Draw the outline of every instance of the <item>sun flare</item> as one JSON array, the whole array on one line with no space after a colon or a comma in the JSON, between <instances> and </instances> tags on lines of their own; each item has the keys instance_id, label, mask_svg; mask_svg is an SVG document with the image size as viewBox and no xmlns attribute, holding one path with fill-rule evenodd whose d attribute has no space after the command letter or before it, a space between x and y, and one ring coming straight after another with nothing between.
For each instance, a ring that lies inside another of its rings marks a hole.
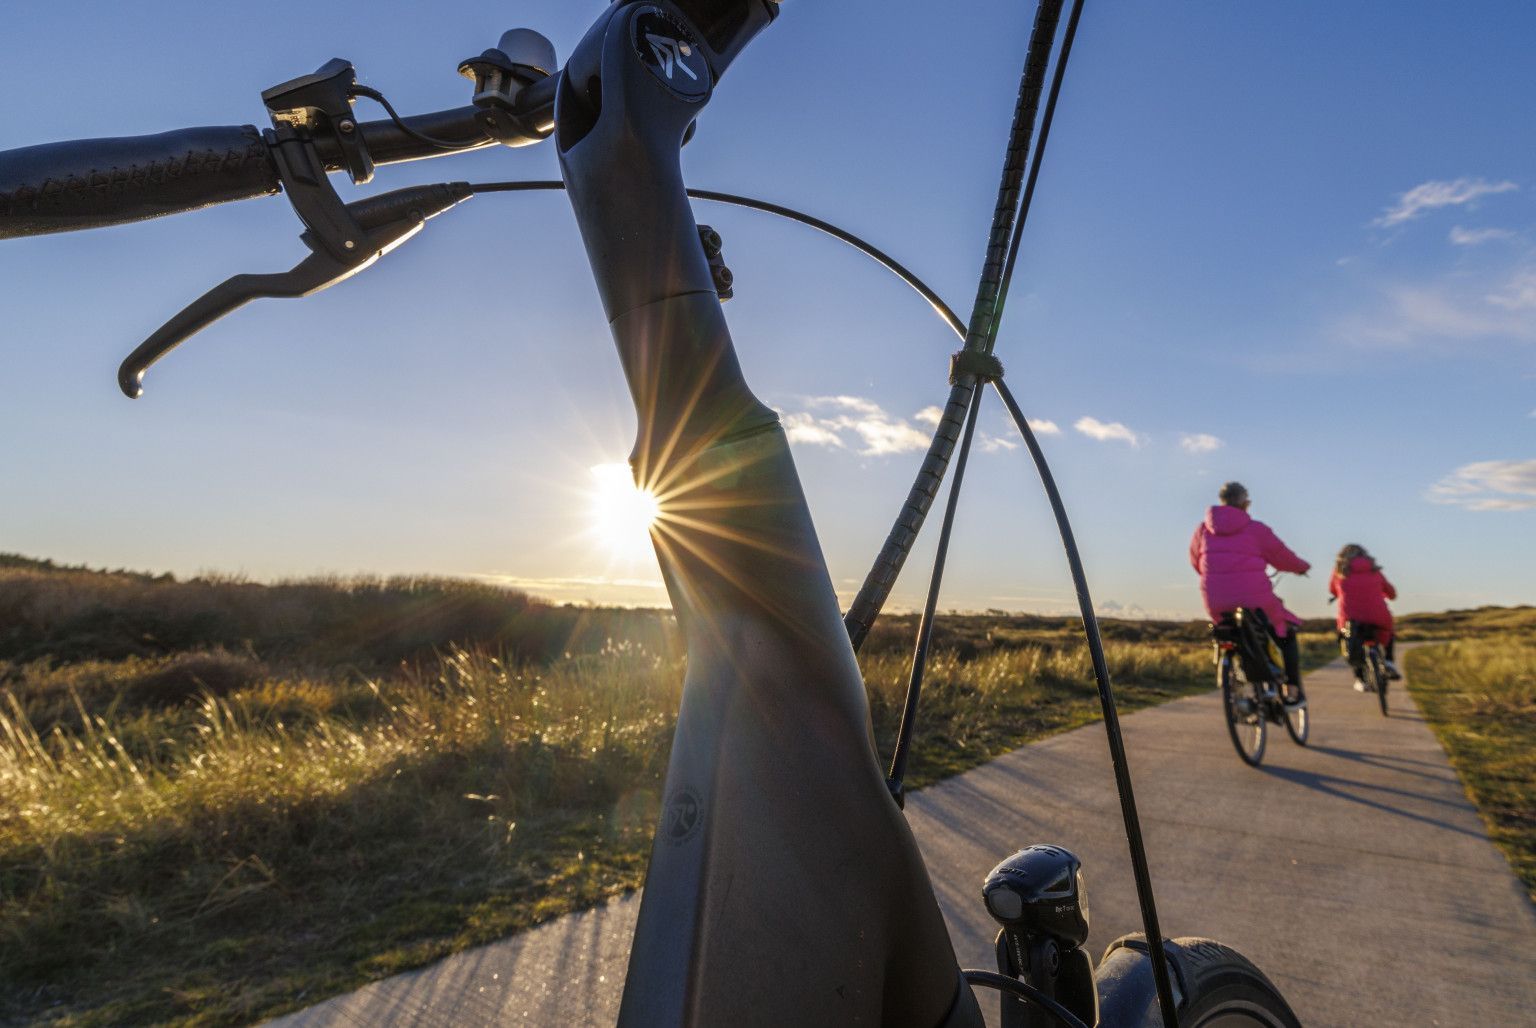
<instances>
[{"instance_id":1,"label":"sun flare","mask_svg":"<svg viewBox=\"0 0 1536 1028\"><path fill-rule=\"evenodd\" d=\"M643 561L651 559L653 555L649 532L659 513L659 504L654 494L635 485L628 464L610 463L593 466L590 470L593 480L590 511L592 532L614 557L630 561Z\"/></svg>"}]
</instances>

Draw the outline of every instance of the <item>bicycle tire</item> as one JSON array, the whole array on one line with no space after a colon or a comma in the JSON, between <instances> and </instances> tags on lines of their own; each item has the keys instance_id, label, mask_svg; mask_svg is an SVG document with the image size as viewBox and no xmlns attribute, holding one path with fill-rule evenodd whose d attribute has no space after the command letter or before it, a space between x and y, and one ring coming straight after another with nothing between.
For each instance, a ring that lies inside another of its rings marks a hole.
<instances>
[{"instance_id":1,"label":"bicycle tire","mask_svg":"<svg viewBox=\"0 0 1536 1028\"><path fill-rule=\"evenodd\" d=\"M1369 665L1373 683L1376 691L1381 714L1385 717L1390 717L1388 705L1388 680L1383 664L1383 660L1379 647L1372 647L1369 656Z\"/></svg>"},{"instance_id":2,"label":"bicycle tire","mask_svg":"<svg viewBox=\"0 0 1536 1028\"><path fill-rule=\"evenodd\" d=\"M1300 702L1296 705L1283 707L1283 719L1287 732L1294 743L1306 747L1310 731L1310 714L1304 690L1298 684L1297 689L1301 696Z\"/></svg>"},{"instance_id":3,"label":"bicycle tire","mask_svg":"<svg viewBox=\"0 0 1536 1028\"><path fill-rule=\"evenodd\" d=\"M1298 1019L1276 987L1251 961L1229 946L1204 938L1183 938L1167 942L1166 951L1175 970L1182 995L1178 1011L1180 1028L1301 1028ZM1157 1004L1145 939L1140 934L1119 939L1107 950L1096 974L1100 1003L1100 1024L1117 1028L1152 1028L1163 1023Z\"/></svg>"},{"instance_id":4,"label":"bicycle tire","mask_svg":"<svg viewBox=\"0 0 1536 1028\"><path fill-rule=\"evenodd\" d=\"M1266 720L1262 699L1254 694L1255 687L1237 675L1233 658L1229 654L1224 656L1218 666L1218 678L1229 737L1240 758L1250 766L1256 767L1261 764L1267 740ZM1246 710L1242 709L1245 701L1250 707Z\"/></svg>"}]
</instances>

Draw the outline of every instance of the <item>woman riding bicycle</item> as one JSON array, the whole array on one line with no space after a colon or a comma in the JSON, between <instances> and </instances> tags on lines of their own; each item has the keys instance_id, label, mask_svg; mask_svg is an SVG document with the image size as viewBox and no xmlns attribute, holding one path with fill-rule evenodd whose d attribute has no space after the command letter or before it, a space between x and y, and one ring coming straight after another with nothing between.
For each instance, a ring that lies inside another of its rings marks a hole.
<instances>
[{"instance_id":1,"label":"woman riding bicycle","mask_svg":"<svg viewBox=\"0 0 1536 1028\"><path fill-rule=\"evenodd\" d=\"M1238 482L1227 482L1219 492L1220 504L1209 508L1202 523L1196 529L1189 548L1190 562L1200 577L1201 589L1207 612L1217 622L1240 607L1265 612L1283 658L1286 682L1295 688L1301 685L1299 648L1294 630L1302 621L1286 609L1274 590L1266 570L1270 566L1299 575L1307 575L1311 565L1291 551L1267 525L1250 517L1247 512L1251 502L1246 488Z\"/></svg>"},{"instance_id":2,"label":"woman riding bicycle","mask_svg":"<svg viewBox=\"0 0 1536 1028\"><path fill-rule=\"evenodd\" d=\"M1329 585L1329 594L1338 600L1337 623L1345 654L1355 672L1354 690L1367 692L1359 646L1349 646L1350 637L1361 628L1374 629L1375 640L1383 647L1387 675L1395 679L1401 676L1394 664L1394 621L1386 601L1397 599L1396 591L1372 556L1359 544L1348 544L1339 551Z\"/></svg>"}]
</instances>

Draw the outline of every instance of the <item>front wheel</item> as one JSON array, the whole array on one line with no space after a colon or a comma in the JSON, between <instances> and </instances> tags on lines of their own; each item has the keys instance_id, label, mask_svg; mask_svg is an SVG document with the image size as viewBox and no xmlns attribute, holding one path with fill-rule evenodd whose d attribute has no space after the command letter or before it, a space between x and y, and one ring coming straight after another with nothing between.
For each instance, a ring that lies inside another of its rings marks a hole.
<instances>
[{"instance_id":1,"label":"front wheel","mask_svg":"<svg viewBox=\"0 0 1536 1028\"><path fill-rule=\"evenodd\" d=\"M1184 938L1167 942L1166 950L1183 993L1178 1010L1180 1028L1300 1028L1300 1022L1278 990L1260 970L1236 950L1208 939ZM1123 938L1110 946L1095 976L1099 993L1102 1025L1151 1027L1162 1024L1145 938L1137 935Z\"/></svg>"},{"instance_id":2,"label":"front wheel","mask_svg":"<svg viewBox=\"0 0 1536 1028\"><path fill-rule=\"evenodd\" d=\"M1258 686L1248 682L1238 673L1233 658L1225 655L1218 666L1218 674L1229 735L1240 758L1251 766L1259 766L1262 760L1266 743L1266 713L1263 699Z\"/></svg>"}]
</instances>

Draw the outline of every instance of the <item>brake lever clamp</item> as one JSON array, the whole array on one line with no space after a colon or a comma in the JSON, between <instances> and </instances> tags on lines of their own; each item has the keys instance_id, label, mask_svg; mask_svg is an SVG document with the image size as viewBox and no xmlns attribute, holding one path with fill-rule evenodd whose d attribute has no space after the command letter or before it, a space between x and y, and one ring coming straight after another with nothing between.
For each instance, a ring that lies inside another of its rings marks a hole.
<instances>
[{"instance_id":1,"label":"brake lever clamp","mask_svg":"<svg viewBox=\"0 0 1536 1028\"><path fill-rule=\"evenodd\" d=\"M276 128L281 130L286 127L302 138L309 139L318 131L333 134L354 184L365 184L372 180L374 165L350 107L355 100L356 72L352 63L340 58L333 58L313 73L284 82L263 91L262 99Z\"/></svg>"},{"instance_id":2,"label":"brake lever clamp","mask_svg":"<svg viewBox=\"0 0 1536 1028\"><path fill-rule=\"evenodd\" d=\"M355 230L351 235L352 246L339 257L327 243L325 234L312 225L300 237L312 253L288 272L261 275L237 274L208 291L159 328L124 360L118 371L118 386L130 399L142 395L142 379L148 368L192 335L252 300L271 297L294 298L309 296L357 273L419 231L426 221L474 195L469 183L457 182L404 188L343 206L340 212Z\"/></svg>"},{"instance_id":3,"label":"brake lever clamp","mask_svg":"<svg viewBox=\"0 0 1536 1028\"><path fill-rule=\"evenodd\" d=\"M470 186L463 182L410 187L347 204L336 193L313 138L316 130L334 135L354 183L370 181L374 167L350 111L357 75L349 61L333 58L314 73L274 86L261 94L275 127L262 132L284 193L305 228L300 238L312 253L287 272L261 275L237 274L209 290L160 327L121 363L118 373L118 386L130 399L142 395L142 379L148 368L192 335L254 299L307 297L354 275L419 231L426 221L473 195Z\"/></svg>"}]
</instances>

